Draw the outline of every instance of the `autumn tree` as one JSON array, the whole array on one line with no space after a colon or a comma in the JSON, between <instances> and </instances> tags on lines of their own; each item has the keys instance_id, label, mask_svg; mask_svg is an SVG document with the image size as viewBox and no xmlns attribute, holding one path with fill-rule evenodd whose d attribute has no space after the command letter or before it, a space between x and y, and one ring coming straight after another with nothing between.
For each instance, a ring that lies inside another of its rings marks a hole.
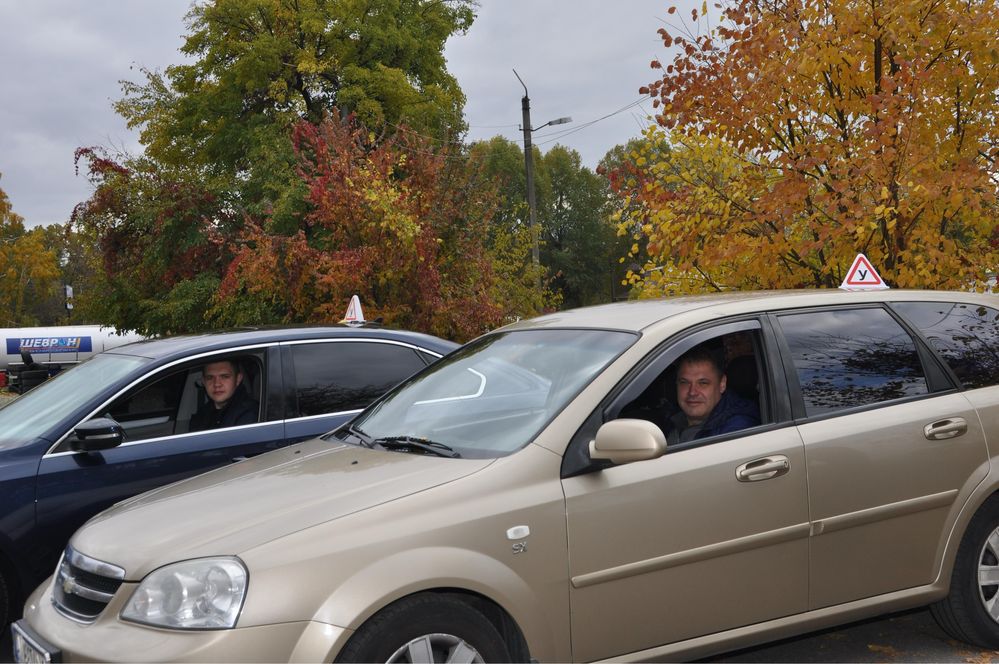
<instances>
[{"instance_id":1,"label":"autumn tree","mask_svg":"<svg viewBox=\"0 0 999 664\"><path fill-rule=\"evenodd\" d=\"M607 181L583 165L579 153L557 144L545 154L534 146L535 184L540 255L543 283L548 294L543 306L572 307L610 301L612 274L616 266L615 229L610 220ZM523 151L517 144L501 136L471 145L469 159L480 164L499 183L501 198L492 226L495 241L502 242L504 232L518 239L518 259L526 266L530 256L530 241ZM537 291L528 278L523 285Z\"/></svg>"},{"instance_id":2,"label":"autumn tree","mask_svg":"<svg viewBox=\"0 0 999 664\"><path fill-rule=\"evenodd\" d=\"M73 213L74 229L94 238L103 259L98 282L107 299L98 304L100 318L121 328L151 333L191 331L219 325L230 318L213 309L220 285L237 248L232 239L259 228L276 236L294 236L311 210L292 137L300 121L316 125L329 115L361 117L377 142L387 140L404 123L447 144L461 129L464 98L443 57L444 40L467 29L474 17L472 0L374 0L362 3L315 0L213 0L195 4L187 18L188 32L182 50L191 60L159 72L142 70L144 81L123 83L124 95L115 108L138 131L145 153L138 157L89 148L78 151L79 164L94 184L96 193ZM272 309L254 323L287 319L289 312Z\"/></svg>"},{"instance_id":3,"label":"autumn tree","mask_svg":"<svg viewBox=\"0 0 999 664\"><path fill-rule=\"evenodd\" d=\"M643 196L650 191L645 187L647 176L644 166L649 159L643 158L642 167L636 161L640 153L647 151L643 138L635 138L624 144L615 146L608 151L598 164L597 173L606 179L609 190L617 194L609 196L608 206L610 219L617 232L610 252L616 263L612 273L615 300L627 294L626 286L629 279L637 279L643 268L649 263L648 246L648 237L643 230L647 222L647 207L649 203Z\"/></svg>"},{"instance_id":4,"label":"autumn tree","mask_svg":"<svg viewBox=\"0 0 999 664\"><path fill-rule=\"evenodd\" d=\"M892 286L965 288L981 282L999 263L996 242L999 127L999 6L992 0L881 1L741 0L724 3L710 24L702 11L660 30L665 45L676 50L670 63L653 63L662 76L648 87L658 110L657 121L634 156L643 173L618 187L619 193L644 211L639 234L647 238L650 261L632 282L644 293L751 287L837 286L857 251L868 254Z\"/></svg>"},{"instance_id":5,"label":"autumn tree","mask_svg":"<svg viewBox=\"0 0 999 664\"><path fill-rule=\"evenodd\" d=\"M494 270L499 278L496 297L510 315L526 317L559 307L560 299L552 289L548 271L543 266L532 263L532 251L536 230L530 229L526 192L526 180L523 151L517 144L501 136L496 136L488 140L473 143L468 150L468 165L470 172L479 174L480 178L473 186L483 191L495 189L496 201L488 229L488 246Z\"/></svg>"},{"instance_id":6,"label":"autumn tree","mask_svg":"<svg viewBox=\"0 0 999 664\"><path fill-rule=\"evenodd\" d=\"M162 168L153 160L108 154L96 149L80 149L77 154L96 190L89 200L75 207L71 221L73 230L92 240L100 257L100 268L94 278L92 289L104 296L90 303L92 312L101 322L145 334L179 333L204 330L212 325L207 315L231 256L222 239L235 237L243 226L243 217L219 201L219 196L184 170Z\"/></svg>"},{"instance_id":7,"label":"autumn tree","mask_svg":"<svg viewBox=\"0 0 999 664\"><path fill-rule=\"evenodd\" d=\"M28 313L42 325L100 323L100 318L96 313L103 308L104 295L96 283L100 266L100 256L96 240L85 233L75 230L68 224L52 224L39 229L45 247L53 252L57 258L59 273L58 283L73 287L73 310L67 310L65 292L63 288L52 289L48 294L29 299L26 305Z\"/></svg>"},{"instance_id":8,"label":"autumn tree","mask_svg":"<svg viewBox=\"0 0 999 664\"><path fill-rule=\"evenodd\" d=\"M538 161L548 183L546 194L540 201L541 261L553 276L552 288L561 294L564 307L569 308L611 301L611 282L616 265L615 246L615 230L610 222L607 181L583 165L579 153L556 144Z\"/></svg>"},{"instance_id":9,"label":"autumn tree","mask_svg":"<svg viewBox=\"0 0 999 664\"><path fill-rule=\"evenodd\" d=\"M301 208L300 191L289 185L295 179L291 129L302 118L315 124L336 107L345 115L352 112L375 133L391 133L400 122L441 139L455 136L461 129L464 97L456 80L447 70L442 48L448 36L466 31L473 19L472 0L376 0L368 2L331 2L324 0L216 0L195 4L187 17L188 33L181 51L194 61L169 67L163 72L144 70L145 82L123 82L124 97L115 106L131 127L139 129L146 156L163 166L194 168L210 190L227 193L230 203L255 214L266 212L292 224Z\"/></svg>"},{"instance_id":10,"label":"autumn tree","mask_svg":"<svg viewBox=\"0 0 999 664\"><path fill-rule=\"evenodd\" d=\"M25 230L22 217L15 213L6 193L0 188L0 311L4 312L0 325L9 326L29 326L39 324L27 311L27 305L32 298L46 296L56 285L59 273L56 254L45 246L45 240L41 229Z\"/></svg>"},{"instance_id":11,"label":"autumn tree","mask_svg":"<svg viewBox=\"0 0 999 664\"><path fill-rule=\"evenodd\" d=\"M339 318L352 294L359 294L368 318L382 318L386 324L422 330L464 341L499 324L506 312L494 298L497 285L486 247L488 224L496 200L487 190L472 187L462 159L451 159L447 153L434 153L426 139L405 130L390 139L374 143L363 124L329 119L318 125L299 123L294 137L309 210L294 233L277 232L266 223L253 223L231 244L234 257L227 270L213 314L231 324L262 319L289 322L328 322Z\"/></svg>"}]
</instances>

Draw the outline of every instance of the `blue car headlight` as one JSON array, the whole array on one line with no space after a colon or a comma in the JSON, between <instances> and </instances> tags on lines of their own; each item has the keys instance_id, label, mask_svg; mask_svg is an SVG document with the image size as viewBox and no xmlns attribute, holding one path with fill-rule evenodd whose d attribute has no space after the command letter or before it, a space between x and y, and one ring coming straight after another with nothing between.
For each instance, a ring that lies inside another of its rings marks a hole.
<instances>
[{"instance_id":1,"label":"blue car headlight","mask_svg":"<svg viewBox=\"0 0 999 664\"><path fill-rule=\"evenodd\" d=\"M238 558L230 557L197 559L171 564L153 571L140 583L121 614L121 619L166 628L200 630L209 629L229 629L235 626L246 592L248 576L246 568Z\"/></svg>"}]
</instances>

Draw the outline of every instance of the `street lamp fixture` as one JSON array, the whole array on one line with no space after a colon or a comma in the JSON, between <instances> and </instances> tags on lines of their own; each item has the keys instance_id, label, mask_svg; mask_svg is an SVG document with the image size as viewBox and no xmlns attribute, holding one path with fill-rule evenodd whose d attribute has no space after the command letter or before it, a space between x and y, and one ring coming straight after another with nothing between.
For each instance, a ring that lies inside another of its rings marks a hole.
<instances>
[{"instance_id":1,"label":"street lamp fixture","mask_svg":"<svg viewBox=\"0 0 999 664\"><path fill-rule=\"evenodd\" d=\"M530 229L533 237L532 260L534 265L537 270L540 264L539 253L539 235L536 219L536 200L534 186L533 161L533 151L531 139L531 133L545 127L564 124L571 122L572 118L568 116L549 121L538 127L532 127L530 116L530 101L526 85L514 68L513 72L524 89L525 94L522 99L522 106L524 146L525 160L527 195L529 210ZM536 285L540 293L541 283L540 271L538 271Z\"/></svg>"}]
</instances>

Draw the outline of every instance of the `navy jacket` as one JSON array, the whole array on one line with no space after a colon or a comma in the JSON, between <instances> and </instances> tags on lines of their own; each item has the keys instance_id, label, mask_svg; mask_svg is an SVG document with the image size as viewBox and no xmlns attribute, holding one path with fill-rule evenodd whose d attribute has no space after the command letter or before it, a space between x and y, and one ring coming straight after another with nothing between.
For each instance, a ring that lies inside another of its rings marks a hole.
<instances>
[{"instance_id":1,"label":"navy jacket","mask_svg":"<svg viewBox=\"0 0 999 664\"><path fill-rule=\"evenodd\" d=\"M727 390L722 395L720 399L694 438L694 440L736 431L761 424L757 403L740 397L733 390ZM686 415L681 411L670 417L670 422L678 432L686 426Z\"/></svg>"},{"instance_id":2,"label":"navy jacket","mask_svg":"<svg viewBox=\"0 0 999 664\"><path fill-rule=\"evenodd\" d=\"M258 422L259 403L248 395L241 384L224 408L216 409L214 403L210 400L205 404L191 417L189 431L199 431L254 423Z\"/></svg>"}]
</instances>

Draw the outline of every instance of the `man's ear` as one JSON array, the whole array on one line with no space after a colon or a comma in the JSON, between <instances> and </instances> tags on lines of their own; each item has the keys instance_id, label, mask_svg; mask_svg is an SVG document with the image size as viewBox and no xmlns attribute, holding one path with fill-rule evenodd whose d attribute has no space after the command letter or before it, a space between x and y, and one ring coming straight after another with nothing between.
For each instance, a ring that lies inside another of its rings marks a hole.
<instances>
[{"instance_id":1,"label":"man's ear","mask_svg":"<svg viewBox=\"0 0 999 664\"><path fill-rule=\"evenodd\" d=\"M236 377L236 386L238 387L241 383L243 379L243 373L241 370L237 372Z\"/></svg>"},{"instance_id":2,"label":"man's ear","mask_svg":"<svg viewBox=\"0 0 999 664\"><path fill-rule=\"evenodd\" d=\"M723 374L722 375L720 382L720 392L723 393L726 391L727 385L727 375Z\"/></svg>"}]
</instances>

